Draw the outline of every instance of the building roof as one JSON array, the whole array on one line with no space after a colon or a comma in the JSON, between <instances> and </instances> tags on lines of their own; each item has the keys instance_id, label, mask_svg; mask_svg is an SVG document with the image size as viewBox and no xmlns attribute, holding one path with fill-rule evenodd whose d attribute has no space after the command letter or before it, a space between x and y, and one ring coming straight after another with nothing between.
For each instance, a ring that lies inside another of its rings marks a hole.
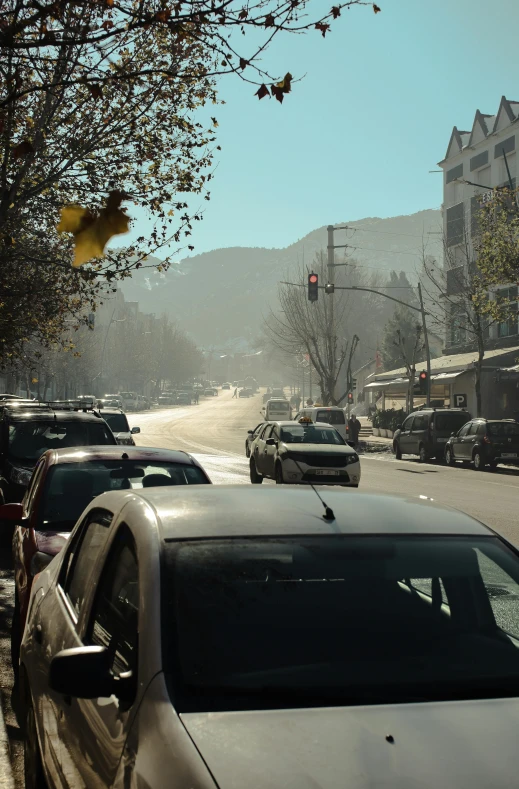
<instances>
[{"instance_id":1,"label":"building roof","mask_svg":"<svg viewBox=\"0 0 519 789\"><path fill-rule=\"evenodd\" d=\"M108 493L97 499L97 504L118 511L125 501L143 501L153 509L163 538L168 541L207 538L290 536L309 535L394 534L488 535L493 533L478 521L463 513L424 499L389 495L356 492L346 496L342 490L327 488L323 496L335 515L334 520L326 520L324 506L311 488L295 486L270 487L193 485L170 488L140 489L125 493ZM132 505L124 510L130 522Z\"/></svg>"},{"instance_id":2,"label":"building roof","mask_svg":"<svg viewBox=\"0 0 519 789\"><path fill-rule=\"evenodd\" d=\"M519 119L519 101L511 100L502 95L497 113L493 115L489 114L481 113L479 109L476 111L473 123L470 132L458 130L456 126L453 128L445 157L442 161L438 163L440 167L449 159L455 156L465 148L473 145L473 139L476 127L480 127L485 138L493 133L510 125ZM501 120L504 114L506 117L505 124L501 126Z\"/></svg>"},{"instance_id":3,"label":"building roof","mask_svg":"<svg viewBox=\"0 0 519 789\"><path fill-rule=\"evenodd\" d=\"M468 353L445 356L441 356L431 360L431 373L444 373L448 371L466 370L471 367L477 361L478 355L478 351L472 351ZM519 355L519 346L509 348L503 348L485 351L485 356L483 362L483 366L493 366L488 364L489 361L496 360L501 356L505 356L511 354ZM387 379L407 376L405 367L402 367L381 373L374 373L369 378L374 381L381 381ZM416 363L416 370L426 369L426 361L424 360Z\"/></svg>"}]
</instances>

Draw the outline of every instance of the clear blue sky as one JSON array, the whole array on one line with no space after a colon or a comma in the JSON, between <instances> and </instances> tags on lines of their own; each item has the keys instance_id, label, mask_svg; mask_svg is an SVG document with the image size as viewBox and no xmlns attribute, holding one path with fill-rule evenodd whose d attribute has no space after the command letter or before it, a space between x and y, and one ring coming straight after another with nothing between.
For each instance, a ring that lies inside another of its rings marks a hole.
<instances>
[{"instance_id":1,"label":"clear blue sky","mask_svg":"<svg viewBox=\"0 0 519 789\"><path fill-rule=\"evenodd\" d=\"M453 125L470 130L476 108L487 113L496 113L501 95L519 100L517 33L519 26L519 4L514 0L377 0L383 11L375 16L370 6L344 12L324 40L316 30L303 37L283 37L265 58L272 72L306 77L282 103L254 97L253 88L232 77L221 80L220 93L227 105L217 108L221 151L210 203L204 201L205 219L194 230L195 254L219 247L240 246L284 247L321 225L373 216L389 217L441 205L441 174L428 174L444 156Z\"/></svg>"}]
</instances>

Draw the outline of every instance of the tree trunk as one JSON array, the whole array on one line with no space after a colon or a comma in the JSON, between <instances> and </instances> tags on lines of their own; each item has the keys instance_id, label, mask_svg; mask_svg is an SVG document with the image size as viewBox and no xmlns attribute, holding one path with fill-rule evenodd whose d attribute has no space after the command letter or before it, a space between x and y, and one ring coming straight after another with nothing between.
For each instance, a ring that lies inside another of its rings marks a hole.
<instances>
[{"instance_id":1,"label":"tree trunk","mask_svg":"<svg viewBox=\"0 0 519 789\"><path fill-rule=\"evenodd\" d=\"M485 351L483 334L483 330L478 314L477 319L477 334L478 356L477 362L475 364L475 379L476 409L476 416L479 417L482 415L482 407L481 384L482 370Z\"/></svg>"},{"instance_id":2,"label":"tree trunk","mask_svg":"<svg viewBox=\"0 0 519 789\"><path fill-rule=\"evenodd\" d=\"M414 391L415 375L416 371L414 363L409 374L409 396L408 413L412 412L414 404Z\"/></svg>"}]
</instances>

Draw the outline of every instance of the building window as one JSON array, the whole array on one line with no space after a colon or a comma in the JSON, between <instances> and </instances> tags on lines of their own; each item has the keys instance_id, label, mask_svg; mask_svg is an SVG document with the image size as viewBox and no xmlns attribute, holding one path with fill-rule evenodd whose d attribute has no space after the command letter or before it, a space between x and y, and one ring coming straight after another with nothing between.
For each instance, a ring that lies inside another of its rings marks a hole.
<instances>
[{"instance_id":1,"label":"building window","mask_svg":"<svg viewBox=\"0 0 519 789\"><path fill-rule=\"evenodd\" d=\"M452 246L461 243L464 237L464 203L462 202L447 209L446 214L446 224L447 246Z\"/></svg>"},{"instance_id":2,"label":"building window","mask_svg":"<svg viewBox=\"0 0 519 789\"><path fill-rule=\"evenodd\" d=\"M508 154L515 150L515 135L500 142L495 145L494 154L494 158L496 159L503 156L503 152Z\"/></svg>"},{"instance_id":3,"label":"building window","mask_svg":"<svg viewBox=\"0 0 519 789\"><path fill-rule=\"evenodd\" d=\"M466 339L466 333L465 322L466 320L463 305L453 307L451 315L451 345L459 345L465 343Z\"/></svg>"},{"instance_id":4,"label":"building window","mask_svg":"<svg viewBox=\"0 0 519 789\"><path fill-rule=\"evenodd\" d=\"M447 291L448 296L460 294L464 292L467 286L465 271L465 267L462 265L455 268L448 269L446 273L447 275L446 279Z\"/></svg>"},{"instance_id":5,"label":"building window","mask_svg":"<svg viewBox=\"0 0 519 789\"><path fill-rule=\"evenodd\" d=\"M473 171L485 166L488 162L489 155L488 151L485 151L475 156L470 159L470 171Z\"/></svg>"},{"instance_id":6,"label":"building window","mask_svg":"<svg viewBox=\"0 0 519 789\"><path fill-rule=\"evenodd\" d=\"M497 290L497 299L502 303L508 306L510 313L506 320L498 324L497 330L498 338L503 338L518 335L518 286L510 286Z\"/></svg>"}]
</instances>

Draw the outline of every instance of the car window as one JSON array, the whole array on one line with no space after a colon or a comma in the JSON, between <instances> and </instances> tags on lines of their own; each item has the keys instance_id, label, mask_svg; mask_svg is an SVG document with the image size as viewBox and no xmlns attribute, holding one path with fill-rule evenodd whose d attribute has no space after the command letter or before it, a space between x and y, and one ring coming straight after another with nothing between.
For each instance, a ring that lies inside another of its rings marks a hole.
<instances>
[{"instance_id":1,"label":"car window","mask_svg":"<svg viewBox=\"0 0 519 789\"><path fill-rule=\"evenodd\" d=\"M110 414L101 411L102 418L103 418L113 432L129 432L130 428L125 414L114 413Z\"/></svg>"},{"instance_id":2,"label":"car window","mask_svg":"<svg viewBox=\"0 0 519 789\"><path fill-rule=\"evenodd\" d=\"M326 410L321 410L317 411L315 421L320 422L325 422L332 425L345 425L345 413L341 410L336 410L328 409Z\"/></svg>"},{"instance_id":3,"label":"car window","mask_svg":"<svg viewBox=\"0 0 519 789\"><path fill-rule=\"evenodd\" d=\"M511 576L490 557L477 550L479 567L483 581L497 625L515 638L519 638L519 588Z\"/></svg>"},{"instance_id":4,"label":"car window","mask_svg":"<svg viewBox=\"0 0 519 789\"><path fill-rule=\"evenodd\" d=\"M86 639L87 643L105 647L110 651L112 658L112 671L117 676L124 672L137 670L138 639L139 588L138 565L135 544L129 528L123 523L117 533L101 573L100 580L90 615Z\"/></svg>"},{"instance_id":5,"label":"car window","mask_svg":"<svg viewBox=\"0 0 519 789\"><path fill-rule=\"evenodd\" d=\"M271 437L272 437L275 429L275 425L273 424L271 424L266 432L264 436L265 440L266 440Z\"/></svg>"},{"instance_id":6,"label":"car window","mask_svg":"<svg viewBox=\"0 0 519 789\"><path fill-rule=\"evenodd\" d=\"M455 432L471 419L470 414L466 412L446 411L444 412L436 412L434 416L434 423L437 431L445 431L449 433Z\"/></svg>"},{"instance_id":7,"label":"car window","mask_svg":"<svg viewBox=\"0 0 519 789\"><path fill-rule=\"evenodd\" d=\"M402 426L402 431L406 431L410 430L413 422L414 417L412 416L407 418L404 422Z\"/></svg>"},{"instance_id":8,"label":"car window","mask_svg":"<svg viewBox=\"0 0 519 789\"><path fill-rule=\"evenodd\" d=\"M108 534L109 527L113 516L106 510L94 510L87 518L67 552L61 570L61 580L64 593L78 618L87 594L91 573L100 552L104 547Z\"/></svg>"},{"instance_id":9,"label":"car window","mask_svg":"<svg viewBox=\"0 0 519 789\"><path fill-rule=\"evenodd\" d=\"M9 453L12 458L21 461L35 461L48 449L79 446L116 444L115 438L103 420L92 422L71 421L71 422L47 420L33 420L13 422L9 427Z\"/></svg>"},{"instance_id":10,"label":"car window","mask_svg":"<svg viewBox=\"0 0 519 789\"><path fill-rule=\"evenodd\" d=\"M458 433L458 437L463 437L467 435L469 431L471 423L468 423L461 428Z\"/></svg>"},{"instance_id":11,"label":"car window","mask_svg":"<svg viewBox=\"0 0 519 789\"><path fill-rule=\"evenodd\" d=\"M479 428L479 424L475 422L471 423L470 422L469 430L467 434L468 435L474 435L478 434Z\"/></svg>"},{"instance_id":12,"label":"car window","mask_svg":"<svg viewBox=\"0 0 519 789\"><path fill-rule=\"evenodd\" d=\"M482 422L484 423L479 423L478 430L478 435L485 435L486 433L487 428L486 423Z\"/></svg>"},{"instance_id":13,"label":"car window","mask_svg":"<svg viewBox=\"0 0 519 789\"><path fill-rule=\"evenodd\" d=\"M269 431L270 427L270 423L266 423L263 429L260 433L260 435L259 437L263 440L265 440Z\"/></svg>"},{"instance_id":14,"label":"car window","mask_svg":"<svg viewBox=\"0 0 519 789\"><path fill-rule=\"evenodd\" d=\"M257 436L259 434L264 423L261 423L255 427L253 433L253 438Z\"/></svg>"},{"instance_id":15,"label":"car window","mask_svg":"<svg viewBox=\"0 0 519 789\"><path fill-rule=\"evenodd\" d=\"M345 441L335 428L331 427L322 427L311 424L302 424L294 423L294 425L286 426L281 429L281 440L287 443L301 443L324 444L345 445Z\"/></svg>"},{"instance_id":16,"label":"car window","mask_svg":"<svg viewBox=\"0 0 519 789\"><path fill-rule=\"evenodd\" d=\"M426 414L422 414L424 415L415 416L412 428L412 432L415 432L427 429L429 421L429 416Z\"/></svg>"},{"instance_id":17,"label":"car window","mask_svg":"<svg viewBox=\"0 0 519 789\"><path fill-rule=\"evenodd\" d=\"M508 437L519 438L519 424L514 422L488 422L488 432L493 437L499 438L501 437L506 438Z\"/></svg>"},{"instance_id":18,"label":"car window","mask_svg":"<svg viewBox=\"0 0 519 789\"><path fill-rule=\"evenodd\" d=\"M45 461L41 460L38 464L35 469L29 486L26 494L25 501L26 510L30 511L36 494L39 486L40 481L44 472L45 466Z\"/></svg>"}]
</instances>

